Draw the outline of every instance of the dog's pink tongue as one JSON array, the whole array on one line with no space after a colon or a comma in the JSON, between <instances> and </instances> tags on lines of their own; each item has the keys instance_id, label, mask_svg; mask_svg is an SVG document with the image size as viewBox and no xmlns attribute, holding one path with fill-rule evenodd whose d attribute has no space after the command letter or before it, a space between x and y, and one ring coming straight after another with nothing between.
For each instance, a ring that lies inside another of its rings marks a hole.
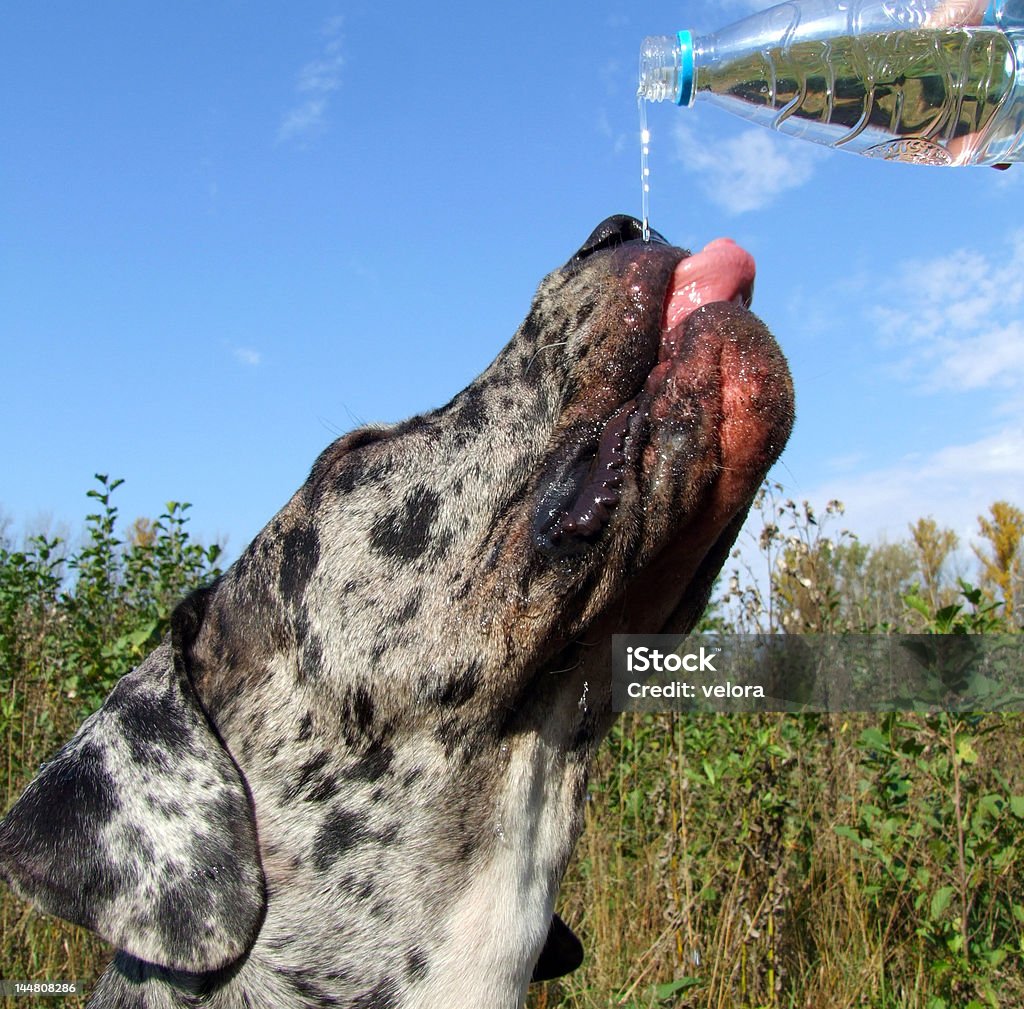
<instances>
[{"instance_id":1,"label":"dog's pink tongue","mask_svg":"<svg viewBox=\"0 0 1024 1009\"><path fill-rule=\"evenodd\" d=\"M755 271L754 261L750 255L729 239L717 239L710 243L699 253L681 261L675 269L666 302L662 328L667 332L677 327L694 311L702 305L720 301L734 301L749 307L752 295Z\"/></svg>"}]
</instances>

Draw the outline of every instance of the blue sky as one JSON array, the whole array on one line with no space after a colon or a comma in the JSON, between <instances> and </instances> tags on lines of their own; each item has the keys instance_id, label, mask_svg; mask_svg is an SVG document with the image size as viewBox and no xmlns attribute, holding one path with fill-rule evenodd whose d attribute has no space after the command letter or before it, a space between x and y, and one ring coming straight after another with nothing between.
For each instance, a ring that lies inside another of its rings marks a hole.
<instances>
[{"instance_id":1,"label":"blue sky","mask_svg":"<svg viewBox=\"0 0 1024 1009\"><path fill-rule=\"evenodd\" d=\"M520 323L540 276L566 259L605 215L640 210L636 58L642 37L687 27L706 32L745 14L752 5L599 2L429 5L352 2L116 4L6 5L0 19L0 345L2 352L0 507L17 528L80 527L94 471L126 478L117 495L124 519L157 514L168 498L193 501L193 532L238 552L302 482L316 454L333 438L365 420L394 420L443 403L489 362ZM868 539L904 537L908 521L928 513L970 539L979 512L1000 497L1024 506L1024 165L1011 170L914 168L835 153L749 125L713 108L651 109L651 224L676 243L698 248L724 234L746 246L759 264L754 307L776 333L795 374L799 415L792 442L774 475L796 499L846 501L846 524Z\"/></svg>"}]
</instances>

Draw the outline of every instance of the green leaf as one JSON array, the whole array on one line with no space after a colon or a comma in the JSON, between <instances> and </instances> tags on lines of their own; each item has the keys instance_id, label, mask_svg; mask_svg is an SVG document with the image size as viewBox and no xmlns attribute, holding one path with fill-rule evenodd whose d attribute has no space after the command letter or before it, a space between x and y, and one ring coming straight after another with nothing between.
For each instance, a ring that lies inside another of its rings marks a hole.
<instances>
[{"instance_id":1,"label":"green leaf","mask_svg":"<svg viewBox=\"0 0 1024 1009\"><path fill-rule=\"evenodd\" d=\"M687 976L673 981L657 985L654 989L654 995L660 1001L666 1000L687 989L701 985L700 979L691 976Z\"/></svg>"},{"instance_id":2,"label":"green leaf","mask_svg":"<svg viewBox=\"0 0 1024 1009\"><path fill-rule=\"evenodd\" d=\"M904 603L911 608L930 620L932 615L928 602L921 597L914 594L909 594L904 597Z\"/></svg>"},{"instance_id":3,"label":"green leaf","mask_svg":"<svg viewBox=\"0 0 1024 1009\"><path fill-rule=\"evenodd\" d=\"M978 756L970 740L966 738L962 738L957 741L956 748L956 755L960 762L965 764L972 765L977 762Z\"/></svg>"},{"instance_id":4,"label":"green leaf","mask_svg":"<svg viewBox=\"0 0 1024 1009\"><path fill-rule=\"evenodd\" d=\"M888 738L881 730L875 727L871 727L864 730L861 734L858 741L859 745L863 748L885 751L889 751L890 747Z\"/></svg>"},{"instance_id":5,"label":"green leaf","mask_svg":"<svg viewBox=\"0 0 1024 1009\"><path fill-rule=\"evenodd\" d=\"M946 886L939 889L932 897L930 912L930 918L933 920L938 920L948 907L955 892L954 888L950 886Z\"/></svg>"},{"instance_id":6,"label":"green leaf","mask_svg":"<svg viewBox=\"0 0 1024 1009\"><path fill-rule=\"evenodd\" d=\"M1013 815L1020 819L1024 819L1024 796L1010 796L1010 808Z\"/></svg>"}]
</instances>

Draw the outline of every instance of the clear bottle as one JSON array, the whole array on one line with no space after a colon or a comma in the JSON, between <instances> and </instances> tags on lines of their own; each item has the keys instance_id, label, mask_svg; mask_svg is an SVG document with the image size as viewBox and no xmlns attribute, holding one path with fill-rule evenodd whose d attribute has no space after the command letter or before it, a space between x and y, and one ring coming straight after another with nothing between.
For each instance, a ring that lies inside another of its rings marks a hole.
<instances>
[{"instance_id":1,"label":"clear bottle","mask_svg":"<svg viewBox=\"0 0 1024 1009\"><path fill-rule=\"evenodd\" d=\"M885 159L939 165L1000 165L1024 160L1024 2L1016 0L930 0L792 0L746 18L714 34L695 36L690 32L645 39L641 52L639 97L651 101L671 100L688 107L699 97L757 123L842 150Z\"/></svg>"}]
</instances>

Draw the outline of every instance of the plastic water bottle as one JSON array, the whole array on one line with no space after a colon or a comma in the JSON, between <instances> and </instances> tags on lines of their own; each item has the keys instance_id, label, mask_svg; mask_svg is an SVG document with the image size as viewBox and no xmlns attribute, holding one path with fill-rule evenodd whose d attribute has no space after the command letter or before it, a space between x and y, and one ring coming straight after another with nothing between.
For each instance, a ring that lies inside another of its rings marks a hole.
<instances>
[{"instance_id":1,"label":"plastic water bottle","mask_svg":"<svg viewBox=\"0 0 1024 1009\"><path fill-rule=\"evenodd\" d=\"M1024 160L1024 0L950 0L791 0L749 17L713 34L696 36L689 32L645 39L641 52L639 96L649 101L670 100L687 107L699 97L757 123L842 150L878 158L935 165L1001 165Z\"/></svg>"}]
</instances>

